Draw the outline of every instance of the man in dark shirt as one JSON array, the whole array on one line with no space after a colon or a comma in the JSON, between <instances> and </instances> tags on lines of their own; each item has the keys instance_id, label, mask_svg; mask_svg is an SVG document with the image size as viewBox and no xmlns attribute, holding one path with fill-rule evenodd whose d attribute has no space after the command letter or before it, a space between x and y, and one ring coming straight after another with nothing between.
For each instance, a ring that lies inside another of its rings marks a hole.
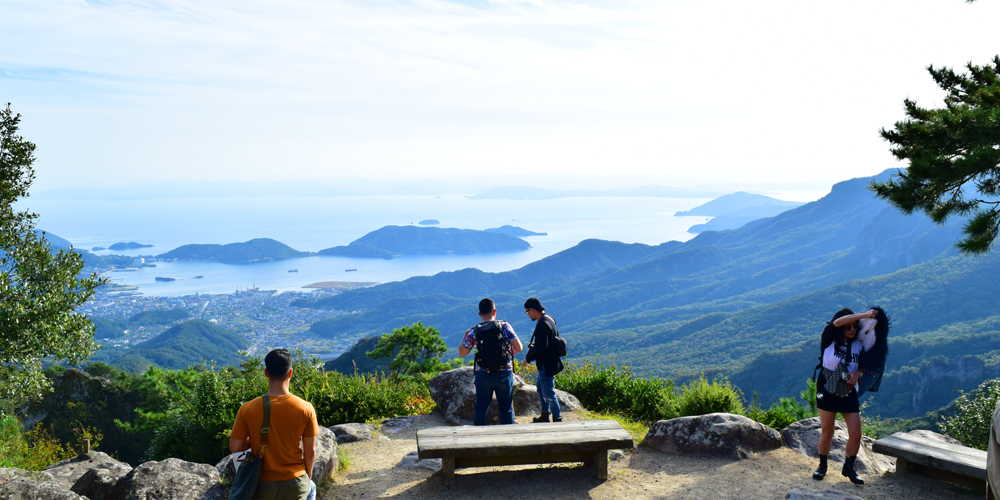
<instances>
[{"instance_id":1,"label":"man in dark shirt","mask_svg":"<svg viewBox=\"0 0 1000 500\"><path fill-rule=\"evenodd\" d=\"M551 414L553 422L562 422L560 405L554 391L554 378L564 367L559 355L554 339L558 334L558 330L555 320L544 312L545 309L537 298L531 297L524 304L526 314L537 323L533 334L534 342L534 349L529 347L529 351L524 360L525 365L535 360L538 373L536 387L541 401L541 415L532 420L537 423L548 422Z\"/></svg>"}]
</instances>

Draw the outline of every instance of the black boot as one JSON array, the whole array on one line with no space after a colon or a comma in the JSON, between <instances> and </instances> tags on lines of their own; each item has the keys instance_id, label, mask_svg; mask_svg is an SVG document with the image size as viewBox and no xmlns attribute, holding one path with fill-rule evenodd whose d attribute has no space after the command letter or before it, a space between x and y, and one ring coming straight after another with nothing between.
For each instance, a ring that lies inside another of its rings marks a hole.
<instances>
[{"instance_id":1,"label":"black boot","mask_svg":"<svg viewBox=\"0 0 1000 500\"><path fill-rule=\"evenodd\" d=\"M857 485L865 485L864 481L859 477L854 469L854 465L857 457L855 456L846 456L842 472L842 475L849 478L851 482Z\"/></svg>"},{"instance_id":2,"label":"black boot","mask_svg":"<svg viewBox=\"0 0 1000 500\"><path fill-rule=\"evenodd\" d=\"M532 422L535 423L545 423L550 422L550 414L549 412L545 412L543 411L539 417L537 417L533 418Z\"/></svg>"},{"instance_id":3,"label":"black boot","mask_svg":"<svg viewBox=\"0 0 1000 500\"><path fill-rule=\"evenodd\" d=\"M819 465L813 473L812 477L816 480L822 480L825 476L827 472L828 466L828 455L819 454L820 461Z\"/></svg>"}]
</instances>

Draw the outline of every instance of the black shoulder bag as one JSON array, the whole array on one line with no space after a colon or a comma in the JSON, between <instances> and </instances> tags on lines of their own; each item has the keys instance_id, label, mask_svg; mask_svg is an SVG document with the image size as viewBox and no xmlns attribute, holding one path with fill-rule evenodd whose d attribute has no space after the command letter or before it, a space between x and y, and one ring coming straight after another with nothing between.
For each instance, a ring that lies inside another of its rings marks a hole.
<instances>
[{"instance_id":1,"label":"black shoulder bag","mask_svg":"<svg viewBox=\"0 0 1000 500\"><path fill-rule=\"evenodd\" d=\"M242 464L237 471L230 492L229 500L249 500L253 497L258 483L265 450L268 442L270 415L270 405L269 396L265 394L262 398L264 416L261 431L261 448L258 456L253 456L251 450L247 450L238 456L237 460Z\"/></svg>"}]
</instances>

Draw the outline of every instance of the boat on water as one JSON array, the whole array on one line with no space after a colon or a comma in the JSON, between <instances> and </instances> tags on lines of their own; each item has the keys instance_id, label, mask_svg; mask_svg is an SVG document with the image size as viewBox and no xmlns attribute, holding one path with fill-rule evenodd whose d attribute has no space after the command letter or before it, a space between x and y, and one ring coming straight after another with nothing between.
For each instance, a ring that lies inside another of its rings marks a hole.
<instances>
[{"instance_id":1,"label":"boat on water","mask_svg":"<svg viewBox=\"0 0 1000 500\"><path fill-rule=\"evenodd\" d=\"M356 267L351 269L346 269L345 272L352 272L357 271Z\"/></svg>"},{"instance_id":2,"label":"boat on water","mask_svg":"<svg viewBox=\"0 0 1000 500\"><path fill-rule=\"evenodd\" d=\"M287 271L290 273L296 272L298 272L298 269L291 269Z\"/></svg>"},{"instance_id":3,"label":"boat on water","mask_svg":"<svg viewBox=\"0 0 1000 500\"><path fill-rule=\"evenodd\" d=\"M176 278L166 277L155 277L155 281L158 282L172 282L177 280Z\"/></svg>"}]
</instances>

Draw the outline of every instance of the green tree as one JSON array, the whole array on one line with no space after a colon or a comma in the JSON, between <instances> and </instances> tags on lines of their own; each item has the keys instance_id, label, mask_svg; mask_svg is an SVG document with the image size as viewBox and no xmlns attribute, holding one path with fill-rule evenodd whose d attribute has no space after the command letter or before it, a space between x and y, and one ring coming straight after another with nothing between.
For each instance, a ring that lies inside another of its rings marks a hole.
<instances>
[{"instance_id":1,"label":"green tree","mask_svg":"<svg viewBox=\"0 0 1000 500\"><path fill-rule=\"evenodd\" d=\"M392 360L388 368L398 375L413 375L443 370L449 367L439 359L448 350L436 327L425 327L420 321L411 325L393 329L391 334L383 335L374 347L367 355L373 359L378 359L390 356L398 352Z\"/></svg>"},{"instance_id":2,"label":"green tree","mask_svg":"<svg viewBox=\"0 0 1000 500\"><path fill-rule=\"evenodd\" d=\"M963 229L965 236L956 243L963 253L980 254L989 252L1000 231L1000 75L1000 56L995 56L991 65L978 66L968 63L968 73L956 73L953 69L928 67L929 72L939 87L946 92L943 108L935 109L921 108L914 100L904 99L904 105L907 119L896 123L894 130L880 130L881 136L892 144L891 151L899 160L909 160L909 168L898 172L886 182L872 182L871 188L878 197L886 200L906 214L921 210L938 223L943 223L951 216L971 217Z\"/></svg>"},{"instance_id":3,"label":"green tree","mask_svg":"<svg viewBox=\"0 0 1000 500\"><path fill-rule=\"evenodd\" d=\"M988 379L980 384L978 388L967 394L960 391L960 396L953 402L956 410L953 415L942 417L939 427L943 433L960 441L967 446L983 450L987 449L991 426L992 414L1000 402L1000 380Z\"/></svg>"},{"instance_id":4,"label":"green tree","mask_svg":"<svg viewBox=\"0 0 1000 500\"><path fill-rule=\"evenodd\" d=\"M43 233L35 233L36 214L26 210L16 210L13 205L17 200L28 196L28 190L35 177L33 167L35 145L17 134L20 115L13 115L9 104L0 111L0 414L6 413L33 397L39 396L49 383L40 370L43 357L78 364L87 359L96 347L93 341L94 327L84 315L75 313L74 309L90 298L95 288L103 282L95 275L81 278L79 274L83 266L83 258L74 251L51 252Z\"/></svg>"}]
</instances>

